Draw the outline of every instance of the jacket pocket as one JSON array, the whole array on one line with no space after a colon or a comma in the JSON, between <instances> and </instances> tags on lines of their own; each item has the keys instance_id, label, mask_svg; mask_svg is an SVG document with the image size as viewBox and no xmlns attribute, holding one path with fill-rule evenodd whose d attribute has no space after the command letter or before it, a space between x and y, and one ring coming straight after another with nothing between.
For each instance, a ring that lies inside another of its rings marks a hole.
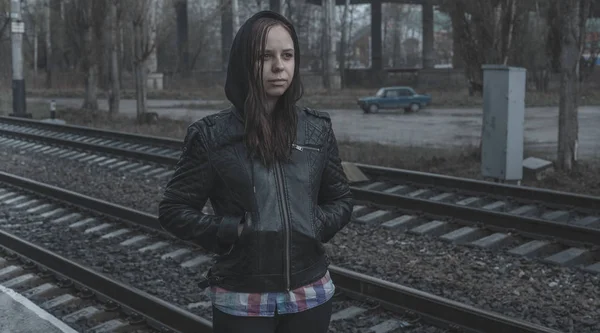
<instances>
[{"instance_id":1,"label":"jacket pocket","mask_svg":"<svg viewBox=\"0 0 600 333\"><path fill-rule=\"evenodd\" d=\"M240 234L236 243L240 243L243 244L248 237L252 232L254 228L254 221L252 217L252 213L248 212L245 212L243 225L242 230Z\"/></svg>"},{"instance_id":2,"label":"jacket pocket","mask_svg":"<svg viewBox=\"0 0 600 333\"><path fill-rule=\"evenodd\" d=\"M322 150L322 146L320 145L305 144L301 145L297 144L292 144L292 148L297 150L300 151L320 152Z\"/></svg>"},{"instance_id":3,"label":"jacket pocket","mask_svg":"<svg viewBox=\"0 0 600 333\"><path fill-rule=\"evenodd\" d=\"M323 230L325 226L324 220L325 216L320 206L316 205L315 206L315 219L314 224L315 234L315 238L319 241L321 241Z\"/></svg>"},{"instance_id":4,"label":"jacket pocket","mask_svg":"<svg viewBox=\"0 0 600 333\"><path fill-rule=\"evenodd\" d=\"M231 254L237 250L245 244L248 237L252 232L253 226L252 214L249 212L245 212L244 217L244 221L242 224L242 231L237 236L237 238L228 250L224 255L226 256ZM236 233L238 232L237 225L236 227Z\"/></svg>"}]
</instances>

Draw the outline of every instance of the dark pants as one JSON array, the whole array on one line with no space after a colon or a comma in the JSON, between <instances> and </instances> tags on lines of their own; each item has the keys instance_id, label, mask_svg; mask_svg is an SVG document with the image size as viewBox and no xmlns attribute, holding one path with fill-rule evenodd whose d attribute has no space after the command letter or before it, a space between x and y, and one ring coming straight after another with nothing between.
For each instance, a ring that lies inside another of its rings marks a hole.
<instances>
[{"instance_id":1,"label":"dark pants","mask_svg":"<svg viewBox=\"0 0 600 333\"><path fill-rule=\"evenodd\" d=\"M332 310L332 299L323 304L305 311L297 313L285 314L277 314L273 317L253 317L235 316L224 313L213 306L213 332L216 333L327 333Z\"/></svg>"}]
</instances>

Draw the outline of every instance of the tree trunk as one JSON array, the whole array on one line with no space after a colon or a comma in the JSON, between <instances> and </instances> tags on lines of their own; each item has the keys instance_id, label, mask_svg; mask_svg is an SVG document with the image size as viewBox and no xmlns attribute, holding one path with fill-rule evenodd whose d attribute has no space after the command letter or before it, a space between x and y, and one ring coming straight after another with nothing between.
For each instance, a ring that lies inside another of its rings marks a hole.
<instances>
[{"instance_id":1,"label":"tree trunk","mask_svg":"<svg viewBox=\"0 0 600 333\"><path fill-rule=\"evenodd\" d=\"M231 45L233 41L233 17L231 1L227 0L221 0L221 6L222 10L221 15L221 47L222 67L223 71L227 71L229 56Z\"/></svg>"},{"instance_id":2,"label":"tree trunk","mask_svg":"<svg viewBox=\"0 0 600 333\"><path fill-rule=\"evenodd\" d=\"M119 21L117 11L118 2L114 1L111 1L110 8L110 16L111 20L110 25L111 30L109 35L110 40L109 44L110 50L110 62L109 85L109 114L112 115L119 113L120 99L120 87L118 47L119 40L118 37Z\"/></svg>"},{"instance_id":3,"label":"tree trunk","mask_svg":"<svg viewBox=\"0 0 600 333\"><path fill-rule=\"evenodd\" d=\"M47 6L45 9L45 43L46 55L45 59L46 79L46 88L50 90L53 86L53 64L52 41L51 27L52 15L52 11L51 9L52 5L52 1L48 1Z\"/></svg>"},{"instance_id":4,"label":"tree trunk","mask_svg":"<svg viewBox=\"0 0 600 333\"><path fill-rule=\"evenodd\" d=\"M120 25L118 31L117 29L118 49L118 53L119 57L118 62L118 68L120 68L119 75L119 82L120 86L123 86L123 68L124 70L126 66L125 55L126 53L124 39L124 26Z\"/></svg>"},{"instance_id":5,"label":"tree trunk","mask_svg":"<svg viewBox=\"0 0 600 333\"><path fill-rule=\"evenodd\" d=\"M98 110L97 90L98 72L98 67L94 64L89 67L86 72L85 81L85 97L84 102L82 108L88 110L94 111Z\"/></svg>"},{"instance_id":6,"label":"tree trunk","mask_svg":"<svg viewBox=\"0 0 600 333\"><path fill-rule=\"evenodd\" d=\"M560 68L560 74L561 82L559 108L558 152L557 161L557 167L562 170L571 171L577 160L578 136L578 113L579 91L579 65L582 49L582 37L584 34L585 27L584 23L587 18L587 10L582 9L589 0L562 0L558 1L561 39Z\"/></svg>"},{"instance_id":7,"label":"tree trunk","mask_svg":"<svg viewBox=\"0 0 600 333\"><path fill-rule=\"evenodd\" d=\"M138 24L134 24L134 76L136 92L136 110L137 120L141 123L145 121L145 114L147 110L147 76L146 55L144 55L144 40L146 24L142 24L147 21L145 19Z\"/></svg>"},{"instance_id":8,"label":"tree trunk","mask_svg":"<svg viewBox=\"0 0 600 333\"><path fill-rule=\"evenodd\" d=\"M98 74L97 56L94 51L93 36L93 27L90 22L84 29L83 36L84 58L83 60L85 73L85 95L82 107L83 109L95 111L98 110L97 90ZM92 3L86 3L85 14L88 19L92 17Z\"/></svg>"},{"instance_id":9,"label":"tree trunk","mask_svg":"<svg viewBox=\"0 0 600 333\"><path fill-rule=\"evenodd\" d=\"M507 30L508 30L506 38L507 39L505 43L505 52L503 62L504 65L507 65L511 52L512 45L513 33L515 22L516 10L517 10L516 6L516 2L517 1L513 0L510 3L510 18L507 24L508 24Z\"/></svg>"},{"instance_id":10,"label":"tree trunk","mask_svg":"<svg viewBox=\"0 0 600 333\"><path fill-rule=\"evenodd\" d=\"M142 123L146 121L145 116L147 109L147 90L146 83L147 79L145 61L136 63L134 71L136 91L136 113L138 122Z\"/></svg>"},{"instance_id":11,"label":"tree trunk","mask_svg":"<svg viewBox=\"0 0 600 333\"><path fill-rule=\"evenodd\" d=\"M66 31L67 31L65 21L65 1L61 0L55 0L58 4L59 12L53 16L60 20L61 24L60 23L55 31L55 48L58 52L58 54L54 54L53 69L54 73L58 72L57 69L61 70L67 68L66 53ZM53 87L56 82L56 74L53 80Z\"/></svg>"},{"instance_id":12,"label":"tree trunk","mask_svg":"<svg viewBox=\"0 0 600 333\"><path fill-rule=\"evenodd\" d=\"M349 18L350 0L345 0L345 4L342 17L341 32L341 37L339 57L339 63L340 77L341 87L344 88L346 79L345 75L346 65L346 60L347 56L346 56L348 45L348 35L347 31L348 31Z\"/></svg>"},{"instance_id":13,"label":"tree trunk","mask_svg":"<svg viewBox=\"0 0 600 333\"><path fill-rule=\"evenodd\" d=\"M188 32L188 5L187 0L178 0L175 5L176 14L177 34L177 43L179 62L179 73L184 76L188 76L190 69L189 55Z\"/></svg>"},{"instance_id":14,"label":"tree trunk","mask_svg":"<svg viewBox=\"0 0 600 333\"><path fill-rule=\"evenodd\" d=\"M328 91L331 91L336 88L336 84L334 76L336 71L335 68L336 57L335 52L335 36L334 32L335 30L334 26L335 22L335 0L325 0L323 3L324 8L323 12L324 16L324 40L325 42L322 46L324 58L324 72L326 80L324 82Z\"/></svg>"},{"instance_id":15,"label":"tree trunk","mask_svg":"<svg viewBox=\"0 0 600 333\"><path fill-rule=\"evenodd\" d=\"M392 56L391 54L392 62L392 67L397 68L400 66L401 40L402 39L401 32L401 28L403 21L401 17L401 13L402 9L399 5L396 5L392 11L394 19L393 21L392 46Z\"/></svg>"},{"instance_id":16,"label":"tree trunk","mask_svg":"<svg viewBox=\"0 0 600 333\"><path fill-rule=\"evenodd\" d=\"M269 9L276 12L281 13L281 0L269 0Z\"/></svg>"},{"instance_id":17,"label":"tree trunk","mask_svg":"<svg viewBox=\"0 0 600 333\"><path fill-rule=\"evenodd\" d=\"M463 38L463 22L462 24L463 17L461 17L461 13L453 8L453 10L450 10L450 15L452 27L452 65L455 69L464 67L464 61L463 56L461 53L461 38Z\"/></svg>"},{"instance_id":18,"label":"tree trunk","mask_svg":"<svg viewBox=\"0 0 600 333\"><path fill-rule=\"evenodd\" d=\"M321 40L320 47L321 67L321 71L323 82L323 87L328 89L329 85L328 67L327 54L327 34L326 15L323 10L322 17L322 23L320 26L321 30L320 31L320 42Z\"/></svg>"},{"instance_id":19,"label":"tree trunk","mask_svg":"<svg viewBox=\"0 0 600 333\"><path fill-rule=\"evenodd\" d=\"M33 58L34 80L37 80L38 72L38 31L37 27L34 27L34 54Z\"/></svg>"}]
</instances>

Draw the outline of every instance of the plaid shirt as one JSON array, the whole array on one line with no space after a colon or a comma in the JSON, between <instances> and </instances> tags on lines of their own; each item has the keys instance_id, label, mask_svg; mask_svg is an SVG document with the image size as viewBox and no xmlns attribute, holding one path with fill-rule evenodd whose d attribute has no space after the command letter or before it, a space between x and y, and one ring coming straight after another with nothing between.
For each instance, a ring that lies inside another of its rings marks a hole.
<instances>
[{"instance_id":1,"label":"plaid shirt","mask_svg":"<svg viewBox=\"0 0 600 333\"><path fill-rule=\"evenodd\" d=\"M317 281L305 286L286 292L252 293L240 293L229 291L219 287L211 287L210 292L211 301L216 308L228 314L237 316L266 317L272 317L276 313L281 314L301 312L325 303L332 297L335 291L335 287L330 277L329 270L324 277Z\"/></svg>"}]
</instances>

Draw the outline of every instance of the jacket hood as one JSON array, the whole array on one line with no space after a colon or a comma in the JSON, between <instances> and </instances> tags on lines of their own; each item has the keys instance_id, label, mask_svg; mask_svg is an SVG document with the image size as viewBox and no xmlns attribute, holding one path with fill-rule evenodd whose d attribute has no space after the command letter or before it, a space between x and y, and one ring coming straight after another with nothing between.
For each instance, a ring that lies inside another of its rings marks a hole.
<instances>
[{"instance_id":1,"label":"jacket hood","mask_svg":"<svg viewBox=\"0 0 600 333\"><path fill-rule=\"evenodd\" d=\"M292 24L288 19L276 12L270 11L261 11L249 18L239 29L234 39L230 50L227 71L225 86L225 93L227 98L235 107L239 112L243 112L245 102L248 92L248 82L254 65L251 62L251 42L252 26L258 19L265 18L271 18L279 21L290 30L295 50L295 67L294 78L298 77L300 56L300 51L297 34Z\"/></svg>"}]
</instances>

